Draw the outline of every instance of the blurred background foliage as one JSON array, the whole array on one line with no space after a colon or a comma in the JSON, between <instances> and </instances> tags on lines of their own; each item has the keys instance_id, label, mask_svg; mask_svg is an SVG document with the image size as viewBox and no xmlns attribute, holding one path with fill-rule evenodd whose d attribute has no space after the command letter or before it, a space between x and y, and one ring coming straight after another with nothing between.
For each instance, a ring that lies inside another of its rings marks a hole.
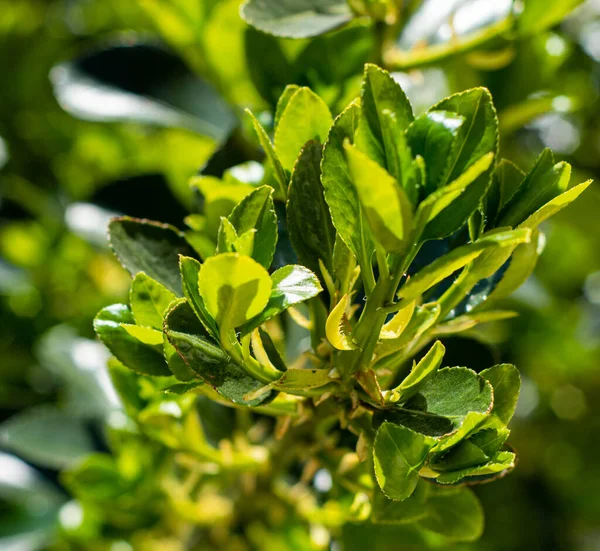
<instances>
[{"instance_id":1,"label":"blurred background foliage","mask_svg":"<svg viewBox=\"0 0 600 551\"><path fill-rule=\"evenodd\" d=\"M106 221L116 212L183 225L183 218L199 204L187 182L225 140L230 151L246 147L249 133L242 111L249 106L269 126L277 98L287 83L311 86L336 112L359 92L363 62L372 60L373 36L367 23L360 21L332 34L301 40L275 39L249 28L238 15L239 0L139 0L0 0L0 279L0 414L3 421L0 460L0 548L18 551L41 548L131 550L131 544L117 538L110 548L91 544L107 513L78 509L59 485L57 471L95 450L105 450L102 424L120 428L126 420L105 369L107 354L92 338L92 318L103 305L123 300L130 281L113 259L104 240ZM487 526L481 542L451 548L488 551L516 549L600 550L600 465L599 461L600 401L600 188L595 183L584 197L545 226L546 249L530 281L502 305L521 313L518 319L495 324L447 342L449 364L481 369L499 361L517 364L524 380L512 438L521 460L517 469L501 482L476 488L486 510ZM527 167L546 145L575 166L577 180L600 179L600 1L587 0L564 20L541 30L533 28L513 40L500 39L468 53L452 56L395 74L418 111L453 92L481 84L491 89L501 122L501 155ZM504 2L430 2L408 2L414 14L397 41L401 48L447 40L448 13L455 9L455 29L486 24ZM379 526L377 533L351 532L352 549L413 549L408 539L399 545ZM152 524L154 489L125 487L121 490L149 505L123 521L122 532ZM304 549L303 536L263 534L257 526L253 539L264 549ZM33 426L38 418L50 419L61 429L50 439L42 428L15 444L6 434L24 419ZM157 534L153 544L140 540L132 549L180 549ZM140 453L132 442L120 450L119 462L134 465L126 456ZM77 494L76 473L62 480ZM206 170L219 174L218 157ZM21 459L8 453L17 447Z\"/></svg>"}]
</instances>

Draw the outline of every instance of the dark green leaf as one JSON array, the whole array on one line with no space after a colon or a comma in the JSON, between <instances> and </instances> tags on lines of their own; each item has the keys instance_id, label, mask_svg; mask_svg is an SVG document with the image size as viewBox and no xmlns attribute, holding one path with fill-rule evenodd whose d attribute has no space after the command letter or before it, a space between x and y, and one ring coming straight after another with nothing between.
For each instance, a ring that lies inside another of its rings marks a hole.
<instances>
[{"instance_id":1,"label":"dark green leaf","mask_svg":"<svg viewBox=\"0 0 600 551\"><path fill-rule=\"evenodd\" d=\"M320 273L319 260L321 260L330 273L332 272L332 259L335 240L335 230L331 221L331 216L323 194L323 189L320 178L321 146L316 142L309 142L302 150L295 165L288 191L287 216L287 225L290 240L301 264L306 266L316 273Z\"/></svg>"},{"instance_id":2,"label":"dark green leaf","mask_svg":"<svg viewBox=\"0 0 600 551\"><path fill-rule=\"evenodd\" d=\"M423 465L431 448L436 443L434 439L414 432L404 427L385 422L379 427L376 435L373 450L374 465L377 481L382 491L388 498L401 501L409 497L415 490L419 477L418 472Z\"/></svg>"},{"instance_id":3,"label":"dark green leaf","mask_svg":"<svg viewBox=\"0 0 600 551\"><path fill-rule=\"evenodd\" d=\"M377 524L392 524L396 525L403 524L412 523L426 516L427 512L426 502L429 491L428 484L420 480L411 496L402 501L396 501L389 499L376 487L374 491L374 497L372 507L371 521Z\"/></svg>"},{"instance_id":4,"label":"dark green leaf","mask_svg":"<svg viewBox=\"0 0 600 551\"><path fill-rule=\"evenodd\" d=\"M182 293L181 280L179 269L179 255L194 256L194 252L186 242L181 232L169 225L126 217L113 219L109 225L110 244L116 256L127 271L133 276L140 272L144 272L151 278L157 281L179 297Z\"/></svg>"},{"instance_id":5,"label":"dark green leaf","mask_svg":"<svg viewBox=\"0 0 600 551\"><path fill-rule=\"evenodd\" d=\"M486 195L484 203L484 210L486 222L486 227L495 227L495 222L499 213L514 194L526 176L516 165L503 158L498 164L494 173L491 186Z\"/></svg>"},{"instance_id":6,"label":"dark green leaf","mask_svg":"<svg viewBox=\"0 0 600 551\"><path fill-rule=\"evenodd\" d=\"M202 323L206 330L216 339L218 335L218 329L214 320L209 314L199 290L198 283L201 264L196 260L192 258L180 256L180 270L184 295L198 318Z\"/></svg>"}]
</instances>

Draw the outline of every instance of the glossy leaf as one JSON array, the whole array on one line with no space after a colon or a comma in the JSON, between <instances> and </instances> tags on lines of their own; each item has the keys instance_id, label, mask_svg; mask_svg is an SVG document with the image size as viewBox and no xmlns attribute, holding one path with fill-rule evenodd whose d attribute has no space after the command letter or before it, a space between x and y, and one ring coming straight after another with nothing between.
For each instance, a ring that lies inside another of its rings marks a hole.
<instances>
[{"instance_id":1,"label":"glossy leaf","mask_svg":"<svg viewBox=\"0 0 600 551\"><path fill-rule=\"evenodd\" d=\"M132 370L147 375L171 375L162 353L162 347L148 346L129 334L121 324L135 324L132 313L127 305L115 304L101 310L94 320L94 329L99 338L117 359Z\"/></svg>"},{"instance_id":2,"label":"glossy leaf","mask_svg":"<svg viewBox=\"0 0 600 551\"><path fill-rule=\"evenodd\" d=\"M412 207L409 200L404 191L395 180L386 171L355 147L350 145L345 145L346 157L352 180L356 187L360 201L374 237L384 248L388 252L399 252L404 249L411 238L412 218Z\"/></svg>"},{"instance_id":3,"label":"glossy leaf","mask_svg":"<svg viewBox=\"0 0 600 551\"><path fill-rule=\"evenodd\" d=\"M333 121L330 111L323 100L308 88L302 87L296 91L287 103L283 112L280 116L275 133L275 149L283 167L291 171L301 150L308 141L315 140L324 144Z\"/></svg>"},{"instance_id":4,"label":"glossy leaf","mask_svg":"<svg viewBox=\"0 0 600 551\"><path fill-rule=\"evenodd\" d=\"M302 150L294 167L288 193L288 200L286 208L289 238L301 264L306 266L316 273L320 271L318 261L321 260L330 273L332 270L332 259L335 240L335 230L331 221L331 216L323 194L323 189L320 178L321 172L320 168L322 147L317 142L309 142Z\"/></svg>"},{"instance_id":5,"label":"glossy leaf","mask_svg":"<svg viewBox=\"0 0 600 551\"><path fill-rule=\"evenodd\" d=\"M476 88L444 99L430 110L452 112L464 118L464 123L460 126L456 140L455 154L451 159L445 179L441 181L440 188L454 181L477 161L487 154L497 154L498 144L498 120L489 92L483 88ZM438 238L452 234L465 222L478 207L490 184L492 171L490 169L478 176L475 182L467 187L461 196L461 200L440 213L433 222L425 238Z\"/></svg>"},{"instance_id":6,"label":"glossy leaf","mask_svg":"<svg viewBox=\"0 0 600 551\"><path fill-rule=\"evenodd\" d=\"M440 188L447 179L447 173L451 167L450 162L456 155L456 148L458 144L458 131L466 119L455 113L443 111L431 111L420 116L407 128L406 134L413 156L420 155L424 160L427 173L426 181L423 192L427 196Z\"/></svg>"},{"instance_id":7,"label":"glossy leaf","mask_svg":"<svg viewBox=\"0 0 600 551\"><path fill-rule=\"evenodd\" d=\"M240 326L263 311L267 304L271 293L272 283L268 273L263 267L250 257L245 257L234 253L218 254L210 258L202 265L199 275L199 290L208 312L215 320L221 332L230 329Z\"/></svg>"},{"instance_id":8,"label":"glossy leaf","mask_svg":"<svg viewBox=\"0 0 600 551\"><path fill-rule=\"evenodd\" d=\"M138 272L132 282L130 290L130 302L131 308L135 322L139 325L162 329L163 315L166 309L171 302L176 299L176 296L161 284L149 277L143 272Z\"/></svg>"},{"instance_id":9,"label":"glossy leaf","mask_svg":"<svg viewBox=\"0 0 600 551\"><path fill-rule=\"evenodd\" d=\"M385 422L379 428L376 435L373 450L375 474L378 484L382 491L388 498L400 501L409 497L415 490L418 480L418 471L424 463L428 453L436 440L412 431L404 427Z\"/></svg>"},{"instance_id":10,"label":"glossy leaf","mask_svg":"<svg viewBox=\"0 0 600 551\"><path fill-rule=\"evenodd\" d=\"M394 339L399 337L408 325L413 315L417 303L413 301L399 311L387 322L383 325L380 337L382 339Z\"/></svg>"},{"instance_id":11,"label":"glossy leaf","mask_svg":"<svg viewBox=\"0 0 600 551\"><path fill-rule=\"evenodd\" d=\"M110 244L115 254L125 269L134 277L138 272L143 272L151 278L159 282L176 295L181 296L181 280L179 270L179 255L194 256L194 252L187 243L181 233L173 227L169 225L126 217L113 219L109 225L109 232Z\"/></svg>"},{"instance_id":12,"label":"glossy leaf","mask_svg":"<svg viewBox=\"0 0 600 551\"><path fill-rule=\"evenodd\" d=\"M241 9L242 16L249 24L266 33L289 38L304 38L316 36L341 26L351 21L353 15L347 3L343 0L287 0L283 2L276 0L246 0Z\"/></svg>"},{"instance_id":13,"label":"glossy leaf","mask_svg":"<svg viewBox=\"0 0 600 551\"><path fill-rule=\"evenodd\" d=\"M498 164L494 173L491 186L486 195L484 202L484 210L487 226L493 227L498 215L517 190L525 178L525 174L515 165L506 159L502 159Z\"/></svg>"},{"instance_id":14,"label":"glossy leaf","mask_svg":"<svg viewBox=\"0 0 600 551\"><path fill-rule=\"evenodd\" d=\"M242 329L242 334L247 334L260 325L269 319L281 313L291 306L305 301L318 295L322 290L320 283L316 275L306 268L302 266L294 265L289 265L275 271L271 276L271 291L266 305L263 311L256 317L248 322Z\"/></svg>"}]
</instances>

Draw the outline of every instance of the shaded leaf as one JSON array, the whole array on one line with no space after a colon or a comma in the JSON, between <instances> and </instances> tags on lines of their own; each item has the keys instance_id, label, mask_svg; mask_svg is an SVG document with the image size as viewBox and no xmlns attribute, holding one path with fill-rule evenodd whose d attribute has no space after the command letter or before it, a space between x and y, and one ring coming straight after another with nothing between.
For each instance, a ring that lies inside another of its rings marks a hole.
<instances>
[{"instance_id":1,"label":"shaded leaf","mask_svg":"<svg viewBox=\"0 0 600 551\"><path fill-rule=\"evenodd\" d=\"M143 272L138 272L132 282L129 295L131 308L135 322L139 325L152 327L156 329L162 329L163 315L166 309L171 302L177 297L161 284L149 277Z\"/></svg>"}]
</instances>

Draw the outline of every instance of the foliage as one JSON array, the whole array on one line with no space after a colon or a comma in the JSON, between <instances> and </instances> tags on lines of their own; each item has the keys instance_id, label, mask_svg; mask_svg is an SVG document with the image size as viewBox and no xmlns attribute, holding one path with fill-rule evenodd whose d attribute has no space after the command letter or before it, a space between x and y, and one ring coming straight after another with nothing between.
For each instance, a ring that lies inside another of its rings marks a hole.
<instances>
[{"instance_id":1,"label":"foliage","mask_svg":"<svg viewBox=\"0 0 600 551\"><path fill-rule=\"evenodd\" d=\"M116 208L127 215L110 223L111 248L133 278L129 297L100 311L94 322L95 331L113 355L109 368L121 416L51 407L20 414L4 425L3 445L35 463L65 470L61 479L75 499L62 507L60 544L100 549L123 540L138 548L252 548L261 546L267 532L274 548L322 549L334 540L349 549L373 532L383 533L375 548L385 549L391 539L430 545L475 540L483 530L482 508L467 484L501 477L515 465L515 453L506 442L521 382L515 368L505 363L477 372L445 362L442 339L481 330L477 325L513 316L500 303L531 274L541 250L540 224L576 199L590 182L569 187L571 168L546 149L526 174L499 155L500 139L555 105L546 98L499 95L500 117L486 88L472 88L444 99L437 89L428 110L412 86L398 86L409 73L389 73L368 60L395 71L468 60L467 79L445 67L458 91L471 86L470 70L499 70L577 4L527 2L521 14L512 5L445 41L436 21L413 49L415 32L433 2L334 2L246 2L240 12L249 24L274 35L311 38L300 42L282 41L243 25L237 17L237 2L179 2L143 2L148 19L183 60L148 40L120 41L56 66L50 78L59 104L97 133L94 121L150 127L157 142L140 166L166 173L170 188L192 211L183 230L176 215L165 223L143 221L144 209ZM119 67L153 67L153 77L119 81ZM101 454L88 428L108 422ZM212 151L212 155L188 190L184 182ZM130 149L144 151L145 143L127 136ZM56 445L34 445L47 434ZM472 5L456 6L455 19ZM100 296L92 308L115 297ZM107 176L93 175L92 188ZM242 107L256 113L244 118ZM69 511L79 522L68 524ZM104 101L89 101L98 92Z\"/></svg>"}]
</instances>

